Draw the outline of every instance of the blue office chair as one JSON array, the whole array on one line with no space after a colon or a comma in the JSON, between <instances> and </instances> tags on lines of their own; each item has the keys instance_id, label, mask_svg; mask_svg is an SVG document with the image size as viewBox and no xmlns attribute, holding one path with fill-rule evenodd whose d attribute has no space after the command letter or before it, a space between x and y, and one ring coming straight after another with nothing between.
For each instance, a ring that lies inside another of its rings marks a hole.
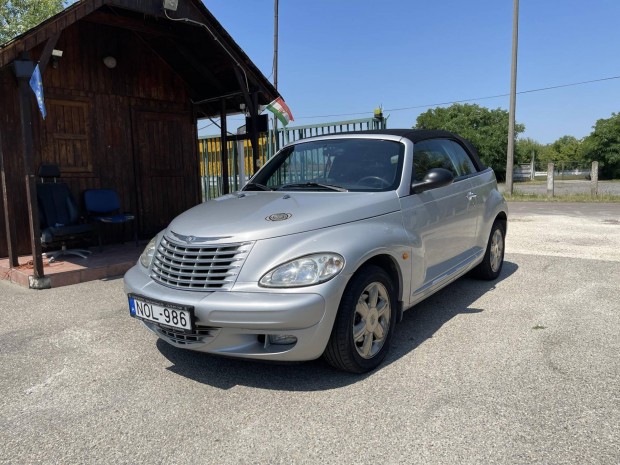
<instances>
[{"instance_id":1,"label":"blue office chair","mask_svg":"<svg viewBox=\"0 0 620 465\"><path fill-rule=\"evenodd\" d=\"M39 210L41 233L41 242L44 249L53 249L60 245L62 249L55 251L46 251L45 255L49 263L54 262L57 257L64 255L75 255L86 259L91 252L85 249L67 249L67 243L83 240L90 241L92 234L92 226L81 221L78 207L67 185L59 181L60 173L59 165L54 164L42 164L39 169L39 175L41 182L37 184L37 195Z\"/></svg>"},{"instance_id":2,"label":"blue office chair","mask_svg":"<svg viewBox=\"0 0 620 465\"><path fill-rule=\"evenodd\" d=\"M90 219L96 223L98 235L99 248L102 249L102 229L104 224L122 224L123 228L123 239L125 234L125 224L135 220L135 214L120 211L120 202L117 193L111 189L89 189L84 192L84 202L87 213ZM134 239L136 246L138 246L137 231L137 227L134 222Z\"/></svg>"}]
</instances>

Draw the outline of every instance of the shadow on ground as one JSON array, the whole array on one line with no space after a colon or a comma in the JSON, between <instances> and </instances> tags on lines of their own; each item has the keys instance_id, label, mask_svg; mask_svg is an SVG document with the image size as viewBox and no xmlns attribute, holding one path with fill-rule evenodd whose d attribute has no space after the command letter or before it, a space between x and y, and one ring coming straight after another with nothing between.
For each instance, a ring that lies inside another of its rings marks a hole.
<instances>
[{"instance_id":1,"label":"shadow on ground","mask_svg":"<svg viewBox=\"0 0 620 465\"><path fill-rule=\"evenodd\" d=\"M336 370L321 359L308 362L290 363L282 363L251 361L220 357L176 348L159 339L156 347L173 365L167 369L186 378L221 389L229 389L237 385L266 389L296 391L313 391L334 389L352 384L372 375L372 372L362 375L354 375ZM481 281L465 277L448 286L405 313L403 320L396 328L390 352L378 370L411 353L417 347L432 336L447 322L456 316L483 312L485 309L471 307L481 296L494 288L497 283L511 276L519 268L515 263L505 262L502 273L497 281Z\"/></svg>"}]
</instances>

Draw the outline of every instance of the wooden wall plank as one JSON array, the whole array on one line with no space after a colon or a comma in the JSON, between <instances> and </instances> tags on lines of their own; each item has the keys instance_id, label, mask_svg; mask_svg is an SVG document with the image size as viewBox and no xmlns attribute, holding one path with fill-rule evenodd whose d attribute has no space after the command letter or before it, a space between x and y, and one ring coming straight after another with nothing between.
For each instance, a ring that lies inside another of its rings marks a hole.
<instances>
[{"instance_id":1,"label":"wooden wall plank","mask_svg":"<svg viewBox=\"0 0 620 465\"><path fill-rule=\"evenodd\" d=\"M163 211L151 211L144 221L143 236L151 234L151 230L170 220L177 214L197 203L199 191L194 120L191 114L191 104L183 82L135 33L99 24L79 22L63 30L56 47L64 52L56 70L49 65L43 74L45 97L49 106L47 120L43 121L33 99L34 129L36 150L35 173L41 163L60 161L63 177L75 197L81 204L83 191L90 188L113 188L120 194L122 209L137 213L140 201L140 174L136 167L142 164L148 171L154 156L152 182L143 183L142 200L149 205L163 205ZM0 128L5 156L12 174L12 198L18 212L26 212L26 208L20 145L19 110L15 80L8 70L0 70ZM29 253L27 217L16 219L20 253ZM132 114L136 111L149 115L148 123L139 118L137 122L151 127L132 126ZM115 69L107 69L101 60L107 54L114 54L118 64ZM6 240L2 238L4 229L0 230L0 256L6 256ZM33 50L33 56L40 56L41 45ZM138 141L137 134L147 134L145 141ZM167 169L175 172L175 176L168 176ZM85 116L84 108L89 108L90 116ZM0 228L4 227L0 218Z\"/></svg>"},{"instance_id":2,"label":"wooden wall plank","mask_svg":"<svg viewBox=\"0 0 620 465\"><path fill-rule=\"evenodd\" d=\"M13 205L13 211L16 215L10 220L15 222L15 226L17 233L17 249L19 253L28 253L30 249L29 238L29 227L27 209L25 182L25 174L22 156L22 152L17 149L21 147L20 111L17 88L17 83L10 69L0 69L0 90L2 97L0 101L0 130L2 134L1 142L3 150L9 200ZM7 249L3 207L0 204L0 256L7 257Z\"/></svg>"}]
</instances>

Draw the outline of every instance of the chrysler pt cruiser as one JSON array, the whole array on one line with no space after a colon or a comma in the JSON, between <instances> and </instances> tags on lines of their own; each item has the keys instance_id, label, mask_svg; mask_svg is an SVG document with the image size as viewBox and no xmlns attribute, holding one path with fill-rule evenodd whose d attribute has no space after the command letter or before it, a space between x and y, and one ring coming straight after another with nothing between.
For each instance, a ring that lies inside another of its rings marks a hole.
<instances>
[{"instance_id":1,"label":"chrysler pt cruiser","mask_svg":"<svg viewBox=\"0 0 620 465\"><path fill-rule=\"evenodd\" d=\"M497 187L494 171L484 166L469 141L446 131L386 130L332 135L293 142L274 155L250 180L242 190L199 205L181 214L148 243L137 264L123 278L131 314L159 337L175 347L235 357L289 361L311 360L322 356L335 367L358 374L377 367L385 357L403 312L470 271L483 279L497 279L502 269L507 221L507 206Z\"/></svg>"}]
</instances>

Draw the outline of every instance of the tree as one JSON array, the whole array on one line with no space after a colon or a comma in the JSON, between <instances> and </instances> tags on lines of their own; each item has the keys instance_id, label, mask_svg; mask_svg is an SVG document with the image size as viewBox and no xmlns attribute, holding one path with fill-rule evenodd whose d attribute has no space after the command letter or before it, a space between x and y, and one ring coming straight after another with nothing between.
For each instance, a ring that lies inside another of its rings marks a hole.
<instances>
[{"instance_id":1,"label":"tree","mask_svg":"<svg viewBox=\"0 0 620 465\"><path fill-rule=\"evenodd\" d=\"M420 129L442 129L454 132L467 139L476 147L482 162L494 169L499 179L505 178L508 138L508 128L509 116L508 111L500 109L493 110L474 104L454 104L445 108L440 107L426 111L418 116L415 128ZM524 131L524 124L515 124L515 135Z\"/></svg>"},{"instance_id":2,"label":"tree","mask_svg":"<svg viewBox=\"0 0 620 465\"><path fill-rule=\"evenodd\" d=\"M606 119L599 119L593 128L593 132L585 138L582 144L582 153L585 160L592 161L598 161L600 172L602 178L613 179L620 178L620 113L612 113L611 117Z\"/></svg>"},{"instance_id":3,"label":"tree","mask_svg":"<svg viewBox=\"0 0 620 465\"><path fill-rule=\"evenodd\" d=\"M0 46L20 34L39 24L63 9L68 2L64 0L0 0Z\"/></svg>"},{"instance_id":4,"label":"tree","mask_svg":"<svg viewBox=\"0 0 620 465\"><path fill-rule=\"evenodd\" d=\"M542 155L545 150L545 146L533 139L529 138L522 139L517 139L515 146L515 164L526 164L531 162L532 156L534 157L535 161L541 160Z\"/></svg>"},{"instance_id":5,"label":"tree","mask_svg":"<svg viewBox=\"0 0 620 465\"><path fill-rule=\"evenodd\" d=\"M556 164L570 162L579 162L583 161L581 146L581 141L572 136L566 135L561 137L551 144L547 145L541 160L548 163L552 162Z\"/></svg>"}]
</instances>

